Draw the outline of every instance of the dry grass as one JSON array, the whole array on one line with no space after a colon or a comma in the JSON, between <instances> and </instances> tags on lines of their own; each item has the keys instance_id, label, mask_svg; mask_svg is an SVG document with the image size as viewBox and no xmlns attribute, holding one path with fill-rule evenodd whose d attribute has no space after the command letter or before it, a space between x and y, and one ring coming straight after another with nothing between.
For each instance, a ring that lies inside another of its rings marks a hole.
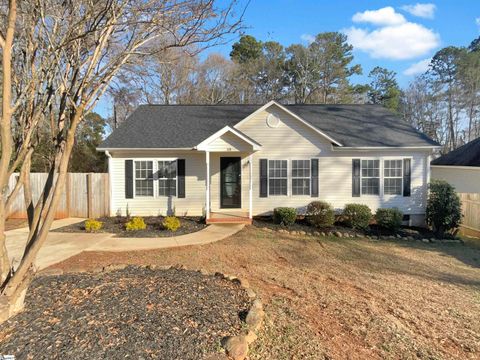
<instances>
[{"instance_id":1,"label":"dry grass","mask_svg":"<svg viewBox=\"0 0 480 360\"><path fill-rule=\"evenodd\" d=\"M324 239L320 241L311 237L300 238L282 234L265 232L252 226L223 241L207 245L164 250L114 253L95 252L83 253L56 266L61 268L82 267L88 268L109 263L156 264L183 264L190 268L203 268L213 272L220 271L246 277L261 296L266 304L267 318L258 340L253 345L251 359L409 359L413 358L434 359L479 359L480 353L480 249L461 245L436 245L402 242L382 242L354 239Z\"/></svg>"}]
</instances>

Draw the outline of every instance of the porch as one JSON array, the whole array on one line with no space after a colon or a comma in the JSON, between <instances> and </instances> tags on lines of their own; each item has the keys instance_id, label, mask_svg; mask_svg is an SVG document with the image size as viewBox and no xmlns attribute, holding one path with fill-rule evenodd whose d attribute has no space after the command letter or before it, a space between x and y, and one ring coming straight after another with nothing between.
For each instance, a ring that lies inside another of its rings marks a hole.
<instances>
[{"instance_id":1,"label":"porch","mask_svg":"<svg viewBox=\"0 0 480 360\"><path fill-rule=\"evenodd\" d=\"M205 151L205 211L207 224L216 223L251 224L253 211L253 183L252 174L253 158L252 154L260 149L260 145L239 131L230 127L226 127L206 140L198 146L196 150Z\"/></svg>"}]
</instances>

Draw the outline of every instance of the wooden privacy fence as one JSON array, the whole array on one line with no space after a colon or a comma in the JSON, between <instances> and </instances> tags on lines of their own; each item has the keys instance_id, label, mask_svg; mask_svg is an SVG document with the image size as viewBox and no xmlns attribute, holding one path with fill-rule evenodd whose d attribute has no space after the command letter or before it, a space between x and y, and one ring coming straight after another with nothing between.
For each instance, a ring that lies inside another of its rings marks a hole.
<instances>
[{"instance_id":1,"label":"wooden privacy fence","mask_svg":"<svg viewBox=\"0 0 480 360\"><path fill-rule=\"evenodd\" d=\"M59 219L69 217L95 218L109 215L109 203L110 199L109 188L109 178L107 173L69 173L66 180L64 191L55 215L55 218ZM43 190L48 174L46 173L31 173L30 180L32 191L32 196L35 204ZM8 218L27 218L26 209L24 203L23 190L21 190L14 201L10 209ZM9 184L10 190L14 189L19 174L13 174L10 179Z\"/></svg>"},{"instance_id":2,"label":"wooden privacy fence","mask_svg":"<svg viewBox=\"0 0 480 360\"><path fill-rule=\"evenodd\" d=\"M459 193L460 198L462 202L462 213L463 215L461 229L464 234L480 237L480 193Z\"/></svg>"}]
</instances>

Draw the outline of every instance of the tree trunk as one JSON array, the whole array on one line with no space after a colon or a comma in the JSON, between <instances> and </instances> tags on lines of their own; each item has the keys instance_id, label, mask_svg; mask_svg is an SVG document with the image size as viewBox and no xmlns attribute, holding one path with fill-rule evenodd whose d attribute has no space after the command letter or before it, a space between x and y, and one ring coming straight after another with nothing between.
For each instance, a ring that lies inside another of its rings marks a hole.
<instances>
[{"instance_id":1,"label":"tree trunk","mask_svg":"<svg viewBox=\"0 0 480 360\"><path fill-rule=\"evenodd\" d=\"M67 133L67 137L65 143L58 146L59 156L58 177L53 184L47 184L44 190L44 194L50 194L50 190L54 190L50 202L44 200L46 207L46 212L36 209L40 215L41 219L34 220L32 229L30 231L31 238L28 242L22 259L17 269L7 281L0 296L0 324L4 320L16 314L23 309L24 303L24 297L34 273L33 265L38 252L46 240L49 230L54 219L55 213L62 195L66 179L69 160L74 143L75 137L75 131L79 120L83 114L83 108L76 109L75 115L72 116L71 125Z\"/></svg>"}]
</instances>

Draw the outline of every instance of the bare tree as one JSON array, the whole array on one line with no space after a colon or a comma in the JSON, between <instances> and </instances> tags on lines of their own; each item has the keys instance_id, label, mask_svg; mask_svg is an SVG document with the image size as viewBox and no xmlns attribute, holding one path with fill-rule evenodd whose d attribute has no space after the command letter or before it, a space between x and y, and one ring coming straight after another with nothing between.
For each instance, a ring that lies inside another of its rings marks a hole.
<instances>
[{"instance_id":1,"label":"bare tree","mask_svg":"<svg viewBox=\"0 0 480 360\"><path fill-rule=\"evenodd\" d=\"M9 0L8 5L1 6L0 46L2 53L2 99L0 125L1 154L0 159L0 187L2 191L0 204L0 321L14 314L23 307L23 299L34 271L33 262L39 250L45 241L63 191L76 130L79 124L92 109L121 69L143 57L161 54L169 48L195 45L201 47L221 41L223 35L239 29L240 19L235 12L235 1L218 8L214 1L197 0L183 1L153 0L79 0L73 1L39 0L21 1ZM23 256L16 270L11 265L5 243L5 222L10 203L23 186L28 214L29 231ZM30 158L35 146L33 139L41 121L49 121L50 145L54 150L54 158L45 187L38 201L33 202L29 184ZM20 179L11 191L8 187L9 177L16 169L20 169Z\"/></svg>"}]
</instances>

